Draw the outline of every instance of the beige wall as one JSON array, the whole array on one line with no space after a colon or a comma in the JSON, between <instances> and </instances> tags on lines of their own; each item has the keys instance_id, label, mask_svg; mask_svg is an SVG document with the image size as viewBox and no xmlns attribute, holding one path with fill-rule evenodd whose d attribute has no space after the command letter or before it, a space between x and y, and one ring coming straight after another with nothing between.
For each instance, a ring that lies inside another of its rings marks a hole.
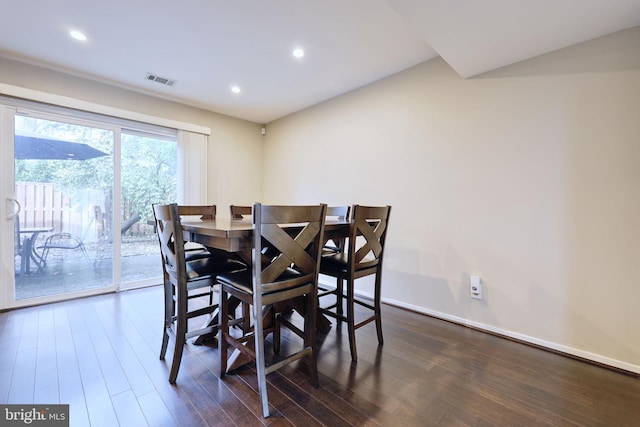
<instances>
[{"instance_id":1,"label":"beige wall","mask_svg":"<svg viewBox=\"0 0 640 427\"><path fill-rule=\"evenodd\" d=\"M472 79L462 80L440 58L268 125L264 140L259 125L106 85L0 58L0 82L212 128L209 153L209 202L224 206L233 203L269 202L393 204L383 289L388 301L640 372L640 226L640 29L636 28L527 61ZM468 275L480 274L486 290L483 302L468 298Z\"/></svg>"},{"instance_id":2,"label":"beige wall","mask_svg":"<svg viewBox=\"0 0 640 427\"><path fill-rule=\"evenodd\" d=\"M264 200L269 202L393 204L382 294L387 301L527 340L640 373L640 67L640 28L636 28L546 55L464 81L440 58L267 125L264 158ZM470 274L481 276L485 289L484 301L469 299L468 280Z\"/></svg>"},{"instance_id":3,"label":"beige wall","mask_svg":"<svg viewBox=\"0 0 640 427\"><path fill-rule=\"evenodd\" d=\"M0 82L11 85L68 97L163 118L190 123L210 128L208 156L208 202L217 204L221 213L228 216L228 209L223 208L232 203L251 203L259 199L261 195L262 162L261 158L263 138L260 125L153 97L80 78L66 74L32 66L0 57Z\"/></svg>"}]
</instances>

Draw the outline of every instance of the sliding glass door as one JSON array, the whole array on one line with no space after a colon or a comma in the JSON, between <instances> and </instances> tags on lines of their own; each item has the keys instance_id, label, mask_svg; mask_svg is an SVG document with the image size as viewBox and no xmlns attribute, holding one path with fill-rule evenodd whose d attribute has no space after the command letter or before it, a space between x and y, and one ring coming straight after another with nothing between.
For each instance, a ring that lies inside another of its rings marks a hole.
<instances>
[{"instance_id":1,"label":"sliding glass door","mask_svg":"<svg viewBox=\"0 0 640 427\"><path fill-rule=\"evenodd\" d=\"M0 308L52 301L121 289L162 283L162 274L158 244L153 223L152 204L177 200L177 145L175 138L151 134L105 123L25 111L0 105L0 134L2 158L1 189L7 205L1 234L14 237L1 243L0 256L3 267L0 294ZM13 138L12 148L5 144ZM5 271L7 265L12 265L11 272Z\"/></svg>"}]
</instances>

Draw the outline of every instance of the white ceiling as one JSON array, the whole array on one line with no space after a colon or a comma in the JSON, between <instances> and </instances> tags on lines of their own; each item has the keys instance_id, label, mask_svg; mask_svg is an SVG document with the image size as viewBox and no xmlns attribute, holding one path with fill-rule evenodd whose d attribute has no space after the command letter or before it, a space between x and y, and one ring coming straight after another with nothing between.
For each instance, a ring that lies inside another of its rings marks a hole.
<instances>
[{"instance_id":1,"label":"white ceiling","mask_svg":"<svg viewBox=\"0 0 640 427\"><path fill-rule=\"evenodd\" d=\"M74 0L2 0L0 19L0 55L66 72L259 123L267 123L440 55L461 77L466 78L551 51L624 29L640 25L640 0L235 0L120 0L98 1ZM174 88L144 79L147 72L177 80ZM82 44L67 36L70 28L86 32L88 40ZM290 54L295 47L304 47L306 55L300 60ZM239 85L243 92L234 95L230 90L231 85Z\"/></svg>"}]
</instances>

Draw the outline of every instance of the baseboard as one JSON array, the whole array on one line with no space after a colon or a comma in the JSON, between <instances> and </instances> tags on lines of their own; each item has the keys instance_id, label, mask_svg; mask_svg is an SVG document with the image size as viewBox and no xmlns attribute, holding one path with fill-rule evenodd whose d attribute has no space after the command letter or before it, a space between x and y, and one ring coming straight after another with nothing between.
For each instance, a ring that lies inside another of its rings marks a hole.
<instances>
[{"instance_id":1,"label":"baseboard","mask_svg":"<svg viewBox=\"0 0 640 427\"><path fill-rule=\"evenodd\" d=\"M382 302L391 305L461 325L534 346L567 356L575 358L619 371L634 376L640 376L640 366L586 351L543 340L533 337L506 330L467 319L431 310L425 308L386 298L382 298ZM370 298L372 296L362 292L363 297Z\"/></svg>"}]
</instances>

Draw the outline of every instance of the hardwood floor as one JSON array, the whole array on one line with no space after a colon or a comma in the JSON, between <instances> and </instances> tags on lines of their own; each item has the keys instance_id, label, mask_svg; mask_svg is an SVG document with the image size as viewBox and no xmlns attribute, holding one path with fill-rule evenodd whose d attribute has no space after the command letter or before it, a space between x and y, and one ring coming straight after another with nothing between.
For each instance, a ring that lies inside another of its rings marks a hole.
<instances>
[{"instance_id":1,"label":"hardwood floor","mask_svg":"<svg viewBox=\"0 0 640 427\"><path fill-rule=\"evenodd\" d=\"M156 287L0 313L0 403L41 404L69 403L71 426L249 426L253 425L342 426L631 426L640 423L640 379L436 319L383 305L384 346L378 349L374 325L357 330L359 363L351 364L346 329L335 326L325 335L320 334L319 370L320 388L311 387L305 367L295 364L268 376L272 417L262 419L253 367L245 367L221 380L216 376L218 352L214 345L186 346L176 386L168 383L170 355L165 362L158 359L162 327L162 288ZM289 336L283 336L283 349L298 342Z\"/></svg>"}]
</instances>

